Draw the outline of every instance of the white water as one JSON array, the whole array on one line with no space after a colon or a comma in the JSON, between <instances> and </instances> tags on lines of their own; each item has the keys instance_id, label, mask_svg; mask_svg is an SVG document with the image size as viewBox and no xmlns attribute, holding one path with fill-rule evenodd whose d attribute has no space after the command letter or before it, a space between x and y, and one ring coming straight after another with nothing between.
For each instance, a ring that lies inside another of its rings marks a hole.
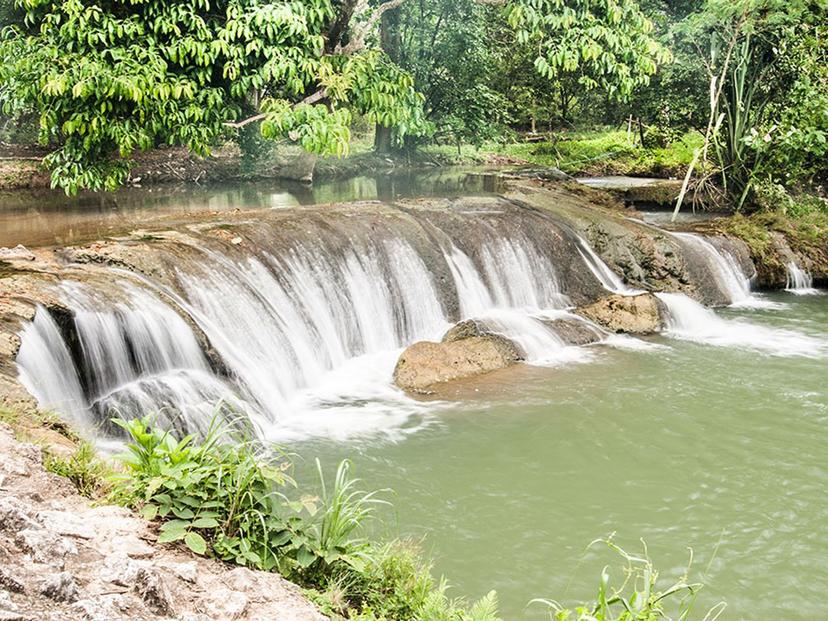
<instances>
[{"instance_id":1,"label":"white water","mask_svg":"<svg viewBox=\"0 0 828 621\"><path fill-rule=\"evenodd\" d=\"M673 233L676 237L688 246L693 248L704 256L713 275L720 287L729 297L731 304L743 303L750 299L750 280L742 271L737 261L728 253L721 252L712 244L701 236L687 233Z\"/></svg>"},{"instance_id":2,"label":"white water","mask_svg":"<svg viewBox=\"0 0 828 621\"><path fill-rule=\"evenodd\" d=\"M622 280L603 260L595 251L586 240L578 235L579 253L589 269L606 290L622 295L636 295L644 292L627 286Z\"/></svg>"},{"instance_id":3,"label":"white water","mask_svg":"<svg viewBox=\"0 0 828 621\"><path fill-rule=\"evenodd\" d=\"M792 261L787 264L787 278L786 291L799 295L811 295L820 293L818 289L813 288L813 277L805 270L799 268L795 262Z\"/></svg>"},{"instance_id":4,"label":"white water","mask_svg":"<svg viewBox=\"0 0 828 621\"><path fill-rule=\"evenodd\" d=\"M519 248L514 242L503 241L482 250L484 265L483 273L477 269L471 258L452 244L444 254L455 283L460 303L461 319L474 319L491 331L504 336L517 344L529 363L548 365L584 361L590 358L588 350L567 345L544 321L565 316L575 318L564 310L569 302L560 292L554 267L527 243ZM492 284L488 287L483 277L484 273ZM500 262L502 256L506 261Z\"/></svg>"},{"instance_id":5,"label":"white water","mask_svg":"<svg viewBox=\"0 0 828 621\"><path fill-rule=\"evenodd\" d=\"M75 344L67 343L54 319L42 308L21 333L23 342L18 359L21 380L43 407L60 411L82 426L98 425L116 413L158 412L168 424L189 431L205 429L219 400L248 417L263 436L277 441L317 434L339 438L382 431L393 437L428 423L429 405L409 398L389 382L401 349L419 339L439 340L450 324L447 308L454 286L461 319L472 319L516 342L530 364L551 365L588 361L596 357L594 348L568 346L548 324L557 319L585 321L568 312L569 303L553 263L529 238L490 238L469 255L447 236L442 243L451 281L440 286L416 250L404 239L352 240L340 250L298 244L276 256L267 252L236 258L204 248L200 259L176 273L177 292L132 273L112 285L113 298L103 298L87 285L66 283L61 294L73 313ZM724 319L683 296L661 294L671 313L670 336L723 346L745 347L779 355L822 355L825 343L807 336ZM583 239L579 250L586 266L608 290L634 295ZM605 335L603 342L617 347L654 348L637 339ZM203 334L220 364L214 370L193 327ZM726 261L713 248L717 266Z\"/></svg>"},{"instance_id":6,"label":"white water","mask_svg":"<svg viewBox=\"0 0 828 621\"><path fill-rule=\"evenodd\" d=\"M38 309L34 322L24 328L21 349L17 359L21 381L37 399L42 407L66 413L84 427L90 427L112 416L133 414L137 412L157 412L163 421L179 429L202 430L206 428L219 402L226 401L238 409L242 405L233 397L233 390L213 373L191 329L177 313L153 296L128 282L119 283L125 299L116 303L96 298L87 288L77 283L67 282L62 287L63 297L74 312L74 325L84 366L77 368L68 348L52 317L43 309Z\"/></svg>"},{"instance_id":7,"label":"white water","mask_svg":"<svg viewBox=\"0 0 828 621\"><path fill-rule=\"evenodd\" d=\"M672 337L720 347L729 347L756 351L775 356L799 356L816 358L828 354L828 341L791 330L777 329L759 325L739 319L726 319L683 294L669 293L656 293L667 307L669 314L666 334Z\"/></svg>"}]
</instances>

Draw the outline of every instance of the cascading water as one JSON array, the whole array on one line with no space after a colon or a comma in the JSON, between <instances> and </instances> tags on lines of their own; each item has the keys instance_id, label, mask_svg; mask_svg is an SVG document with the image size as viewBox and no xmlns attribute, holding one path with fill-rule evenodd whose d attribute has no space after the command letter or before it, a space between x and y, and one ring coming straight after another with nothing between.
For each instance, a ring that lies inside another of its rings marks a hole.
<instances>
[{"instance_id":1,"label":"cascading water","mask_svg":"<svg viewBox=\"0 0 828 621\"><path fill-rule=\"evenodd\" d=\"M813 278L807 271L802 269L793 261L787 263L787 278L786 291L799 295L809 295L819 293L819 290L813 288Z\"/></svg>"},{"instance_id":2,"label":"cascading water","mask_svg":"<svg viewBox=\"0 0 828 621\"><path fill-rule=\"evenodd\" d=\"M720 347L731 347L757 351L776 356L784 356L820 357L828 353L828 341L790 330L772 328L736 319L726 319L683 294L671 293L656 293L668 310L667 335L672 337Z\"/></svg>"},{"instance_id":3,"label":"cascading water","mask_svg":"<svg viewBox=\"0 0 828 621\"><path fill-rule=\"evenodd\" d=\"M628 287L612 270L594 250L584 238L578 236L579 249L578 250L585 263L594 276L600 281L603 287L609 291L623 295L634 295L641 292Z\"/></svg>"},{"instance_id":4,"label":"cascading water","mask_svg":"<svg viewBox=\"0 0 828 621\"><path fill-rule=\"evenodd\" d=\"M569 301L560 292L554 267L524 240L520 245L512 240L499 240L494 244L482 248L484 270L478 270L471 258L453 244L445 251L445 257L457 289L462 319L474 319L491 331L513 340L523 351L529 363L546 364L584 360L589 356L585 350L568 346L544 321L565 317L582 320L565 311Z\"/></svg>"},{"instance_id":5,"label":"cascading water","mask_svg":"<svg viewBox=\"0 0 828 621\"><path fill-rule=\"evenodd\" d=\"M137 412L156 412L166 424L184 430L204 430L218 402L227 401L240 408L233 396L233 391L213 373L191 329L176 312L148 293L127 282L119 283L125 298L103 311L97 309L108 304L77 283L66 282L62 287L62 296L74 311L72 332L76 335L78 352L75 357L53 318L44 308L38 309L34 322L25 327L17 360L21 381L38 400L42 407L65 413L81 426L87 427L104 422L112 415L131 415Z\"/></svg>"},{"instance_id":6,"label":"cascading water","mask_svg":"<svg viewBox=\"0 0 828 621\"><path fill-rule=\"evenodd\" d=\"M721 252L712 244L701 236L687 233L674 233L675 237L704 256L711 271L720 287L728 296L731 304L737 304L746 302L751 298L750 281L742 271L736 260L728 253Z\"/></svg>"}]
</instances>

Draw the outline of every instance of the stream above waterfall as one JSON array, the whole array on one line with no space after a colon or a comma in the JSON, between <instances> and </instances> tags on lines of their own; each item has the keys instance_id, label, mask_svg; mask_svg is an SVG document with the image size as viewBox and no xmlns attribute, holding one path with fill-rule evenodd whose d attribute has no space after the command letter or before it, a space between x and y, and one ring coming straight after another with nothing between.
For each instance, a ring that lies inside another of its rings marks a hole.
<instances>
[{"instance_id":1,"label":"stream above waterfall","mask_svg":"<svg viewBox=\"0 0 828 621\"><path fill-rule=\"evenodd\" d=\"M828 361L828 296L818 294L804 269L789 265L789 292L754 292L751 260L725 239L665 231L627 218L625 212L592 210L560 193L550 195L548 209L528 201L534 194L502 194L490 177L456 171L424 177L360 181L284 191L283 185L259 184L155 195L137 187L110 198L19 202L0 211L1 245L78 245L103 236L111 239L74 250L41 249L35 267L48 251L57 255L33 316L21 323L16 377L44 408L55 410L85 433L112 440L108 417L157 411L162 422L182 433L204 431L218 402L248 418L261 437L298 454L297 479L312 482L316 456L331 471L339 460L350 457L365 487L394 489L380 534L420 537L457 594L475 598L497 589L505 619L544 619L544 610L524 607L535 596L577 601L593 598L602 566L618 559L586 547L590 541L617 531L617 541L631 551L643 537L663 574L676 579L686 564L685 545L695 550L695 579L707 568L701 608L726 598L729 618L807 620L828 617L828 604L812 596L813 585L828 581L828 509L823 499L828 472L820 437L828 417L825 371ZM525 364L440 386L430 395L407 394L392 384L394 366L404 348L419 340L439 341L451 326L467 318L517 344ZM658 336L613 335L576 312L614 292L622 299L642 292L653 288L666 318ZM586 323L598 336L595 343L568 345L548 325L561 318ZM648 263L661 281L633 262L646 245ZM314 206L318 203L379 198L381 202ZM451 197L427 201L405 200L407 196Z\"/></svg>"}]
</instances>

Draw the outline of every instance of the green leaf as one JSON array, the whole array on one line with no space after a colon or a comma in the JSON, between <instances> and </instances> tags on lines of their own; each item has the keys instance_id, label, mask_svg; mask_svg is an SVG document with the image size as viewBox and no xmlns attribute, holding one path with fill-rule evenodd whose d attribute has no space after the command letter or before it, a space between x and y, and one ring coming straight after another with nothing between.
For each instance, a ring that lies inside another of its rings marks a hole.
<instances>
[{"instance_id":1,"label":"green leaf","mask_svg":"<svg viewBox=\"0 0 828 621\"><path fill-rule=\"evenodd\" d=\"M207 544L203 537L197 533L190 531L184 537L184 541L190 550L197 554L202 555L206 554Z\"/></svg>"}]
</instances>

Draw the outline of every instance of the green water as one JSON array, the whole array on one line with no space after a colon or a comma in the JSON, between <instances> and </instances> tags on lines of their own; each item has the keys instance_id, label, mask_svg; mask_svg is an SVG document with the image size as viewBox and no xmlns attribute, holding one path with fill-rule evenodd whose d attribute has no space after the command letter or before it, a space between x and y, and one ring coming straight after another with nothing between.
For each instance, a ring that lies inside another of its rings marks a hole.
<instances>
[{"instance_id":1,"label":"green water","mask_svg":"<svg viewBox=\"0 0 828 621\"><path fill-rule=\"evenodd\" d=\"M828 582L828 459L825 440L828 421L828 361L824 358L774 357L738 348L722 348L659 337L653 341L670 347L651 352L598 348L594 362L553 369L522 367L490 375L454 390L423 428L397 441L362 439L342 443L315 441L291 447L308 461L317 454L329 465L346 456L352 458L366 488L393 487L394 510L386 512L386 534L425 537L423 546L434 559L436 572L448 575L455 594L476 598L496 588L505 619L544 618L541 608L524 608L533 597L551 597L567 602L594 598L602 565L610 563L614 578L620 579L620 562L605 548L584 549L591 540L617 531L616 541L632 550L640 549L639 537L644 539L665 583L683 573L689 545L695 553L693 577L708 583L697 603L698 614L722 599L729 604L723 619L828 620L823 588ZM817 335L828 335L828 296L799 297L782 293L773 297L789 307L770 311L722 311L724 315Z\"/></svg>"}]
</instances>

